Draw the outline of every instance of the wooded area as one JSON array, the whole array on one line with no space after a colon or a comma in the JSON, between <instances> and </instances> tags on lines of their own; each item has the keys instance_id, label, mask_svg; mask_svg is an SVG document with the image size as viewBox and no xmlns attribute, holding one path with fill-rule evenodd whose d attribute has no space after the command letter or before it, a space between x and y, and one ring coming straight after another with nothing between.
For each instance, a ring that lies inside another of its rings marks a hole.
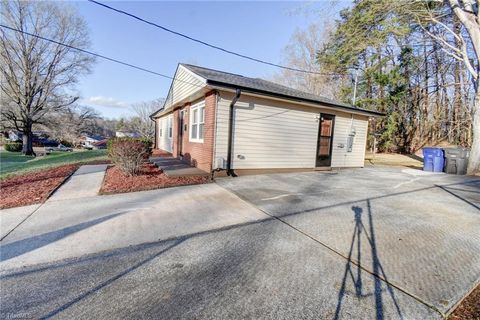
<instances>
[{"instance_id":1,"label":"wooded area","mask_svg":"<svg viewBox=\"0 0 480 320\"><path fill-rule=\"evenodd\" d=\"M478 1L418 1L358 0L349 8L341 11L339 20L321 29L317 26L295 34L286 50L288 64L322 73L314 76L283 72L275 78L281 82L347 102L353 103L354 80L357 76L356 105L368 109L384 112L386 116L370 123L370 144L374 133L377 137L378 151L413 153L425 146L443 143L472 148L470 171L478 171L480 141L479 137L480 123L477 80L479 67L476 44L479 40L480 31L478 13Z\"/></svg>"}]
</instances>

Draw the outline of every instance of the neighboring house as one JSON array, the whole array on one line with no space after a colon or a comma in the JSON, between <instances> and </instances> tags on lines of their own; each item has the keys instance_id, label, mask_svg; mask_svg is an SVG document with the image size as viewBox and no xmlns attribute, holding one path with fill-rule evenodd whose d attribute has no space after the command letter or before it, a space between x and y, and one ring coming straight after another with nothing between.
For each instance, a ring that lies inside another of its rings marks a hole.
<instances>
[{"instance_id":1,"label":"neighboring house","mask_svg":"<svg viewBox=\"0 0 480 320\"><path fill-rule=\"evenodd\" d=\"M50 138L46 132L42 131L36 131L32 132L32 143L34 147L54 146L59 145L57 141ZM22 141L23 137L23 133L16 131L12 130L8 132L8 140L13 141Z\"/></svg>"},{"instance_id":2,"label":"neighboring house","mask_svg":"<svg viewBox=\"0 0 480 320\"><path fill-rule=\"evenodd\" d=\"M21 132L17 131L10 130L9 132L8 130L8 140L13 141L18 141L22 140L23 136L23 134Z\"/></svg>"},{"instance_id":3,"label":"neighboring house","mask_svg":"<svg viewBox=\"0 0 480 320\"><path fill-rule=\"evenodd\" d=\"M175 157L180 157L206 172L225 170L231 174L254 170L287 170L341 167L363 167L369 118L382 115L377 112L366 110L263 80L186 64L179 64L163 108L151 115L152 119L156 122L155 147L171 153Z\"/></svg>"},{"instance_id":4,"label":"neighboring house","mask_svg":"<svg viewBox=\"0 0 480 320\"><path fill-rule=\"evenodd\" d=\"M120 130L118 131L116 131L115 136L121 138L125 137L136 138L140 138L141 136L142 135L136 132L132 132Z\"/></svg>"},{"instance_id":5,"label":"neighboring house","mask_svg":"<svg viewBox=\"0 0 480 320\"><path fill-rule=\"evenodd\" d=\"M80 143L81 145L86 148L94 148L94 144L105 139L106 138L100 135L85 135L81 137Z\"/></svg>"},{"instance_id":6,"label":"neighboring house","mask_svg":"<svg viewBox=\"0 0 480 320\"><path fill-rule=\"evenodd\" d=\"M108 139L104 139L96 142L93 142L92 145L93 149L106 149L107 147L107 143Z\"/></svg>"}]
</instances>

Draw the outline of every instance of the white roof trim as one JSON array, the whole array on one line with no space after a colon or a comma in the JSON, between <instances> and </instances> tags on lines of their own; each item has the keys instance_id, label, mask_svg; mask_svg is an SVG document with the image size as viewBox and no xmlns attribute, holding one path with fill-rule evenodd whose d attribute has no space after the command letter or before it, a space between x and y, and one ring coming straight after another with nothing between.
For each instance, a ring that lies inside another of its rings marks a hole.
<instances>
[{"instance_id":1,"label":"white roof trim","mask_svg":"<svg viewBox=\"0 0 480 320\"><path fill-rule=\"evenodd\" d=\"M165 106L168 102L170 98L175 81L180 82L184 82L184 81L177 79L177 77L179 70L185 71L192 76L205 85L204 87L199 87L199 89L193 94L191 96L193 95L200 90L202 90L206 87L207 79L206 79L186 68L183 64L179 63L176 70L173 78L170 85L167 96L164 103L164 107L153 114L152 113L152 117L156 118L159 114L163 114L168 111L172 109L173 109L174 105L170 106L169 108L165 108Z\"/></svg>"},{"instance_id":2,"label":"white roof trim","mask_svg":"<svg viewBox=\"0 0 480 320\"><path fill-rule=\"evenodd\" d=\"M186 67L182 64L180 63L178 66L177 70L174 77L175 79L179 68L181 68L189 73L193 76L198 80L203 83L206 84L207 79L193 72ZM173 79L172 81L174 81Z\"/></svg>"}]
</instances>

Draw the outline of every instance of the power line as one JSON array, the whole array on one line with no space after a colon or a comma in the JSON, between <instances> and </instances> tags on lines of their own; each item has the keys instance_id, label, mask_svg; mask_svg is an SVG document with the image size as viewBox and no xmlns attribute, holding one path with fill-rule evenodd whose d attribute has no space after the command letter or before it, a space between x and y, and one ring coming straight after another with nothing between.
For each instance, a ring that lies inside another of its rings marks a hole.
<instances>
[{"instance_id":1,"label":"power line","mask_svg":"<svg viewBox=\"0 0 480 320\"><path fill-rule=\"evenodd\" d=\"M200 40L174 30L168 28L130 13L110 6L100 2L93 0L87 0L90 2L108 9L127 16L168 32L173 34L187 39L201 44L214 49L246 59L260 63L292 71L312 74L321 75L342 75L335 73L324 73L312 71L290 67L282 65L259 59L249 56L232 51L216 45L211 44L202 40Z\"/></svg>"},{"instance_id":2,"label":"power line","mask_svg":"<svg viewBox=\"0 0 480 320\"><path fill-rule=\"evenodd\" d=\"M1 24L0 23L0 27L4 28L30 36L46 41L59 45L75 50L97 57L129 67L168 79L186 83L194 86L201 87L201 85L196 84L169 76L158 72L154 71L141 67L116 59L112 58L93 52L83 49L72 46L58 41L24 31Z\"/></svg>"}]
</instances>

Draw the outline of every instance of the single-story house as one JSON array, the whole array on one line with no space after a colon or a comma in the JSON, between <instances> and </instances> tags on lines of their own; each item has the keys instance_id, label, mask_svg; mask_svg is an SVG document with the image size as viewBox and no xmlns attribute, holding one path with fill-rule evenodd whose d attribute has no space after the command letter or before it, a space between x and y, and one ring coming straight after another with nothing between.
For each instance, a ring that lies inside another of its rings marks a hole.
<instances>
[{"instance_id":1,"label":"single-story house","mask_svg":"<svg viewBox=\"0 0 480 320\"><path fill-rule=\"evenodd\" d=\"M207 172L225 171L229 174L233 175L250 171L287 171L348 167L363 167L369 118L384 115L381 113L367 110L287 87L268 81L187 64L179 64L163 108L150 115L155 124L155 147L182 159Z\"/></svg>"},{"instance_id":2,"label":"single-story house","mask_svg":"<svg viewBox=\"0 0 480 320\"><path fill-rule=\"evenodd\" d=\"M88 148L93 148L95 143L99 142L100 141L105 140L105 137L95 134L91 134L93 135L83 135L80 140L80 143L83 147Z\"/></svg>"},{"instance_id":3,"label":"single-story house","mask_svg":"<svg viewBox=\"0 0 480 320\"><path fill-rule=\"evenodd\" d=\"M43 131L35 131L33 132L32 133L32 143L34 147L49 147L58 145L58 141L55 140L50 138L47 132ZM10 130L9 132L8 130L8 140L11 141L22 141L23 137L23 133L19 131Z\"/></svg>"},{"instance_id":4,"label":"single-story house","mask_svg":"<svg viewBox=\"0 0 480 320\"><path fill-rule=\"evenodd\" d=\"M127 131L122 130L118 130L115 132L115 136L118 138L123 138L127 137L134 138L141 138L141 134L137 132Z\"/></svg>"}]
</instances>

